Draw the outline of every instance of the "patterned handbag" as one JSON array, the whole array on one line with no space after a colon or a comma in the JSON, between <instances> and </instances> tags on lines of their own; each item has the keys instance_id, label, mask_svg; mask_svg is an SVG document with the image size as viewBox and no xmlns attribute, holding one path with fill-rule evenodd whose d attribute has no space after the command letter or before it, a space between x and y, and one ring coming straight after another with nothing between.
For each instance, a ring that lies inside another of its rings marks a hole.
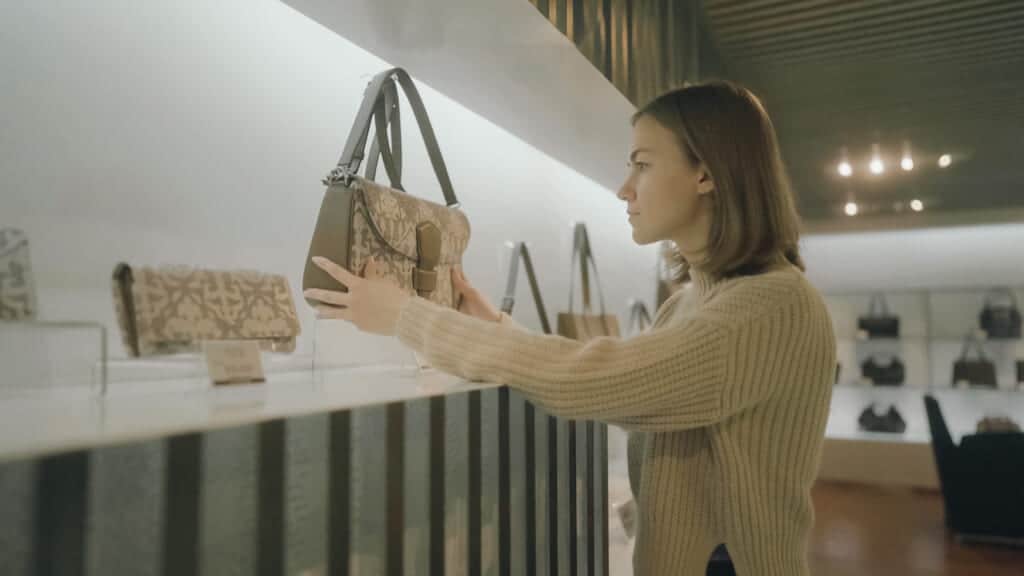
<instances>
[{"instance_id":1,"label":"patterned handbag","mask_svg":"<svg viewBox=\"0 0 1024 576\"><path fill-rule=\"evenodd\" d=\"M620 333L617 317L613 314L606 314L602 289L585 224L577 223L574 230L574 243L572 256L569 309L567 313L559 313L557 322L558 334L573 339L585 341L604 336L619 337ZM575 312L574 304L576 270L577 261L580 266L579 270L583 300L583 313ZM597 314L591 309L591 296L589 272L592 268L595 274L600 308Z\"/></svg>"},{"instance_id":2,"label":"patterned handbag","mask_svg":"<svg viewBox=\"0 0 1024 576\"><path fill-rule=\"evenodd\" d=\"M263 350L278 352L294 351L296 338L301 331L290 287L285 277L252 271L228 271L195 269L190 267L134 268L122 263L116 267L113 276L113 292L116 312L125 348L131 357L136 357L199 351L202 340L257 340Z\"/></svg>"},{"instance_id":3,"label":"patterned handbag","mask_svg":"<svg viewBox=\"0 0 1024 576\"><path fill-rule=\"evenodd\" d=\"M382 274L406 290L446 307L456 306L450 270L459 265L470 238L469 221L461 211L423 103L412 80L404 70L395 68L377 75L370 83L338 164L323 181L327 186L311 242L303 278L303 289L345 290L331 276L310 261L313 256L323 256L360 275L371 256L377 260ZM400 184L399 130L395 121L401 116L396 113L397 98L388 99L387 92L396 81L406 95L425 142L427 151L447 205L436 204L407 194ZM376 124L376 137L365 177L356 176L362 161L371 123ZM392 185L388 187L373 182L373 170L377 162L376 151L379 147ZM390 125L393 144L389 144L387 134Z\"/></svg>"},{"instance_id":4,"label":"patterned handbag","mask_svg":"<svg viewBox=\"0 0 1024 576\"><path fill-rule=\"evenodd\" d=\"M22 231L14 228L1 228L0 233L0 320L21 321L34 319L36 315L36 306L35 291L30 264L28 240Z\"/></svg>"}]
</instances>

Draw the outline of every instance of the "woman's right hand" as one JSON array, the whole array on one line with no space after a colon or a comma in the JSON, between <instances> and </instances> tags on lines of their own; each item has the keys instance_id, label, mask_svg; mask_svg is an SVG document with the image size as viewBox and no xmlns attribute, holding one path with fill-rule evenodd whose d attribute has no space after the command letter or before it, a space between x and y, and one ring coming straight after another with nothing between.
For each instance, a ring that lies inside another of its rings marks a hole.
<instances>
[{"instance_id":1,"label":"woman's right hand","mask_svg":"<svg viewBox=\"0 0 1024 576\"><path fill-rule=\"evenodd\" d=\"M500 322L501 314L480 292L473 287L465 277L460 268L452 267L451 278L456 294L456 300L459 304L458 310L468 315L487 321Z\"/></svg>"}]
</instances>

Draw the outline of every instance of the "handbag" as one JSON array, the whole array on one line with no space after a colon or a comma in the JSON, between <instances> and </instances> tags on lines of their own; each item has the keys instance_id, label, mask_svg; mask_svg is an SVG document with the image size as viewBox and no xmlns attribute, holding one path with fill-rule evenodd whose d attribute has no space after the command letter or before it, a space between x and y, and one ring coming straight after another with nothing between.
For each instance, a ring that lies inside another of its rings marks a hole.
<instances>
[{"instance_id":1,"label":"handbag","mask_svg":"<svg viewBox=\"0 0 1024 576\"><path fill-rule=\"evenodd\" d=\"M571 272L569 310L558 315L558 333L565 337L584 341L603 336L618 337L620 333L617 316L606 314L604 300L596 264L592 252L585 223L577 223L574 229L573 253L570 268ZM583 313L576 313L574 304L576 273L575 269L578 261L580 268L581 288L583 303ZM589 272L592 268L597 284L600 310L597 314L593 313L591 306L591 291Z\"/></svg>"},{"instance_id":2,"label":"handbag","mask_svg":"<svg viewBox=\"0 0 1024 576\"><path fill-rule=\"evenodd\" d=\"M378 74L369 84L338 164L324 180L326 189L312 237L303 275L303 289L315 288L346 291L331 276L310 261L313 256L322 256L359 275L370 257L377 259L381 275L395 282L405 290L447 307L456 305L451 278L451 269L459 264L470 239L470 226L458 203L432 127L415 84L404 70L395 68ZM395 82L403 89L419 126L435 175L440 183L446 205L437 204L407 194L401 184L400 130ZM372 122L377 128L364 178L357 176ZM378 152L383 159L391 184L389 188L373 181ZM392 132L392 144L388 143L388 126ZM306 299L314 307L322 304Z\"/></svg>"},{"instance_id":3,"label":"handbag","mask_svg":"<svg viewBox=\"0 0 1024 576\"><path fill-rule=\"evenodd\" d=\"M514 306L520 259L521 259L525 270L544 335L552 333L547 314L537 280L529 250L524 242L515 242L511 256L507 278L506 291L500 308L503 313L511 315Z\"/></svg>"},{"instance_id":4,"label":"handbag","mask_svg":"<svg viewBox=\"0 0 1024 576\"><path fill-rule=\"evenodd\" d=\"M897 386L903 384L905 379L905 366L899 358L893 357L887 365L880 362L873 356L862 362L862 376L872 381L873 384L879 386Z\"/></svg>"},{"instance_id":5,"label":"handbag","mask_svg":"<svg viewBox=\"0 0 1024 576\"><path fill-rule=\"evenodd\" d=\"M861 429L872 432L891 433L899 434L905 432L906 428L906 423L896 408L892 404L884 414L878 414L875 409L876 407L873 402L865 408L858 417L858 423Z\"/></svg>"},{"instance_id":6,"label":"handbag","mask_svg":"<svg viewBox=\"0 0 1024 576\"><path fill-rule=\"evenodd\" d=\"M1020 433L1022 428L1012 419L1006 416L986 416L977 422L976 429L976 433Z\"/></svg>"},{"instance_id":7,"label":"handbag","mask_svg":"<svg viewBox=\"0 0 1024 576\"><path fill-rule=\"evenodd\" d=\"M994 363L986 357L979 342L972 338L967 338L964 342L960 358L954 362L953 371L953 386L966 382L969 386L997 388L996 375L996 368ZM977 354L977 359L968 359L969 352L973 349Z\"/></svg>"},{"instance_id":8,"label":"handbag","mask_svg":"<svg viewBox=\"0 0 1024 576\"><path fill-rule=\"evenodd\" d=\"M35 289L30 264L28 239L21 230L13 228L0 228L0 320L17 321L33 320L36 315L36 304Z\"/></svg>"},{"instance_id":9,"label":"handbag","mask_svg":"<svg viewBox=\"0 0 1024 576\"><path fill-rule=\"evenodd\" d=\"M979 323L989 339L1020 339L1022 319L1013 291L1007 288L991 290L986 296L984 306L979 315ZM1002 296L1002 302L998 301Z\"/></svg>"},{"instance_id":10,"label":"handbag","mask_svg":"<svg viewBox=\"0 0 1024 576\"><path fill-rule=\"evenodd\" d=\"M900 317L891 314L883 294L876 294L871 297L868 314L858 318L858 329L865 333L868 339L885 338L899 338Z\"/></svg>"},{"instance_id":11,"label":"handbag","mask_svg":"<svg viewBox=\"0 0 1024 576\"><path fill-rule=\"evenodd\" d=\"M252 271L205 270L186 267L137 268L121 263L114 270L112 283L116 313L124 345L130 356L137 357L199 351L202 340L257 340L263 350L278 352L294 351L296 338L301 331L290 287L285 277Z\"/></svg>"},{"instance_id":12,"label":"handbag","mask_svg":"<svg viewBox=\"0 0 1024 576\"><path fill-rule=\"evenodd\" d=\"M630 314L630 318L628 326L628 333L633 335L638 334L648 329L653 323L647 307L643 301L634 299L630 301L629 306Z\"/></svg>"},{"instance_id":13,"label":"handbag","mask_svg":"<svg viewBox=\"0 0 1024 576\"><path fill-rule=\"evenodd\" d=\"M1016 379L1018 384L1024 384L1024 360L1016 360Z\"/></svg>"}]
</instances>

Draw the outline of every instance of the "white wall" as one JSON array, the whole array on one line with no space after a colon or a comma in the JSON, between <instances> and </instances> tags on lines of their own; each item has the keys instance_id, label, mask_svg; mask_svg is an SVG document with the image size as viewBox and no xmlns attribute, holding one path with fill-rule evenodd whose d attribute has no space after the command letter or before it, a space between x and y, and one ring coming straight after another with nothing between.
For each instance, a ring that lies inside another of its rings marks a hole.
<instances>
[{"instance_id":1,"label":"white wall","mask_svg":"<svg viewBox=\"0 0 1024 576\"><path fill-rule=\"evenodd\" d=\"M985 287L993 285L1024 285L1024 223L963 226L911 230L841 234L818 234L805 237L802 245L810 279L822 290L828 292L847 292L925 288L942 288Z\"/></svg>"},{"instance_id":2,"label":"white wall","mask_svg":"<svg viewBox=\"0 0 1024 576\"><path fill-rule=\"evenodd\" d=\"M309 239L322 194L321 177L337 160L368 78L387 64L275 0L178 1L173 3L30 1L0 3L0 225L22 227L30 237L43 319L100 319L114 327L109 275L118 260L141 264L183 263L210 267L251 268L288 274L297 292ZM499 247L508 239L530 240L551 315L567 305L570 221L588 221L603 274L609 305L621 311L631 295L649 298L653 290L654 249L633 246L622 204L608 191L445 97L441 87L420 85L458 193L471 220L474 234L465 264L469 277L496 300L503 273L498 271ZM406 187L437 201L441 198L410 118L406 120ZM518 315L527 325L537 326L523 281ZM312 314L300 300L306 347L312 330ZM601 122L628 122L626 115Z\"/></svg>"}]
</instances>

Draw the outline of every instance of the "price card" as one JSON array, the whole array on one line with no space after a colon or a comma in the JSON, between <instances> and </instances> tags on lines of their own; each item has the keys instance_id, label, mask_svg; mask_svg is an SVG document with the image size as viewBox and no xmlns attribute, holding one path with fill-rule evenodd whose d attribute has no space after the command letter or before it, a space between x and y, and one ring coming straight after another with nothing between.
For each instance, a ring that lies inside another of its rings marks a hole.
<instances>
[{"instance_id":1,"label":"price card","mask_svg":"<svg viewBox=\"0 0 1024 576\"><path fill-rule=\"evenodd\" d=\"M207 341L202 344L210 379L214 386L259 383L266 382L259 346L255 341L234 340L224 341Z\"/></svg>"}]
</instances>

